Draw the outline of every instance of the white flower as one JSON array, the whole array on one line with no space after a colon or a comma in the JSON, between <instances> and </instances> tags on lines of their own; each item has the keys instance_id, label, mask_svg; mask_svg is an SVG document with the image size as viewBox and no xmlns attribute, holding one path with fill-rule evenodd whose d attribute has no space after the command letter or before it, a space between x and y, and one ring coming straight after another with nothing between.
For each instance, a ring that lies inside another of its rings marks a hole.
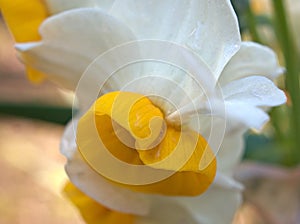
<instances>
[{"instance_id":1,"label":"white flower","mask_svg":"<svg viewBox=\"0 0 300 224\"><path fill-rule=\"evenodd\" d=\"M196 131L209 140L212 133L210 129L219 130L224 138L221 142L207 140L217 157L218 166L215 180L211 187L202 195L193 197L181 196L168 196L139 193L112 184L88 166L78 152L72 124L68 126L63 137L61 151L68 159L66 170L72 182L85 193L100 203L113 210L139 215L136 223L229 223L241 199L240 192L242 187L231 178L232 170L242 155L243 144L242 135L249 128L260 129L268 119L265 108L285 103L285 95L272 82L283 70L278 66L276 56L270 49L251 42L241 42L236 16L228 0L190 0L138 1L132 0L100 1L69 1L47 0L48 6L53 16L44 21L40 28L42 41L16 45L25 63L49 75L49 78L63 86L75 90L79 85L78 95L81 115L90 107L99 84L106 83L101 90L101 95L113 91L125 90L145 95L156 95L150 100L163 111L168 122L177 124L179 114L187 127ZM173 65L143 61L137 65L130 66L112 76L105 83L104 74L126 59L139 55L143 56L145 49L150 50L151 42L155 48L152 53L157 53L157 46L161 46L161 58L168 57L173 50L177 53L167 59L177 61L183 60L188 69L197 73L188 75ZM156 96L162 96L172 100L179 107L175 108ZM179 88L172 88L174 83L183 90L184 96ZM100 63L104 57L106 63ZM200 127L195 121L200 120ZM215 119L212 126L211 119Z\"/></svg>"}]
</instances>

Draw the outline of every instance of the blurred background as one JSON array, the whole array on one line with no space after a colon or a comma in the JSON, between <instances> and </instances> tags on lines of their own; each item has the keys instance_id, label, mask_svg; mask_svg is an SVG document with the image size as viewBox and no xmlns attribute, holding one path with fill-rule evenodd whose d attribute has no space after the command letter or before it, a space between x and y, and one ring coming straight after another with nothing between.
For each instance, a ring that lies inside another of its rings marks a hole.
<instances>
[{"instance_id":1,"label":"blurred background","mask_svg":"<svg viewBox=\"0 0 300 224\"><path fill-rule=\"evenodd\" d=\"M0 16L0 187L0 223L8 223L13 224L22 223L83 223L75 208L64 198L61 191L67 179L64 170L65 159L59 152L59 143L65 125L71 118L72 114L73 94L61 89L49 82L38 84L32 83L27 79L23 65L18 61L14 47L14 42L3 21ZM242 163L235 173L235 177L245 185L244 202L234 220L234 224L300 224L300 87L300 0L231 0L240 22L240 27L243 39L255 41L271 47L278 55L280 64L286 68L286 74L277 80L279 87L287 92L288 104L277 108L270 111L271 121L260 134L250 131L245 135L245 152Z\"/></svg>"},{"instance_id":2,"label":"blurred background","mask_svg":"<svg viewBox=\"0 0 300 224\"><path fill-rule=\"evenodd\" d=\"M39 84L30 83L27 78L22 63L18 61L14 47L14 42L4 23L3 19L0 17L0 224L38 224L43 223L50 224L57 223L76 224L83 223L80 216L77 211L62 194L61 191L67 179L64 169L65 158L59 152L59 145L61 136L65 125L71 117L72 94L62 90L50 83L46 82Z\"/></svg>"}]
</instances>

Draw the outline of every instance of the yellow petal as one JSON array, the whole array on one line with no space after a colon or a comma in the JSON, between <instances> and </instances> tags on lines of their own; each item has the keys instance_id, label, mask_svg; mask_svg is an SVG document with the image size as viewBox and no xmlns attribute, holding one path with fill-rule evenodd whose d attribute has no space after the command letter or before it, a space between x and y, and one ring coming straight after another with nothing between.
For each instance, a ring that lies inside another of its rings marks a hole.
<instances>
[{"instance_id":1,"label":"yellow petal","mask_svg":"<svg viewBox=\"0 0 300 224\"><path fill-rule=\"evenodd\" d=\"M70 182L65 185L64 192L72 203L78 208L82 216L87 224L114 224L119 223L126 224L130 224L134 223L135 216L134 215L122 213L108 209L87 196L78 189Z\"/></svg>"},{"instance_id":2,"label":"yellow petal","mask_svg":"<svg viewBox=\"0 0 300 224\"><path fill-rule=\"evenodd\" d=\"M152 184L144 185L121 185L128 188L134 191L145 193L155 194L159 194L169 196L196 196L201 194L205 192L212 183L214 176L210 176L208 172L206 175L205 173L199 173L183 171L181 172L176 172L171 176L161 181ZM210 169L212 169L213 165L212 166Z\"/></svg>"},{"instance_id":3,"label":"yellow petal","mask_svg":"<svg viewBox=\"0 0 300 224\"><path fill-rule=\"evenodd\" d=\"M180 169L180 172L174 172L174 174L166 179L152 184L135 186L131 185L119 184L115 182L111 183L117 184L135 191L146 193L156 193L166 195L198 195L204 192L211 184L214 178L216 170L216 163L215 158L206 169L199 171L200 158L202 158L203 149L201 144L199 142L198 149L193 154L184 167ZM141 165L149 159L152 164L151 156L154 150L141 151L143 162L141 160L138 153L133 149L126 146L119 140L112 127L112 121L109 117L104 115L105 116L97 116L96 123L99 135L105 146L112 154L112 155L121 160L130 164ZM184 156L177 160L172 160L174 169L179 167L177 163L181 162ZM194 170L198 172L185 172ZM129 136L127 137L130 138L134 141L133 137ZM147 151L151 151L148 156ZM159 147L160 151L163 147ZM125 128L123 132L126 132Z\"/></svg>"},{"instance_id":4,"label":"yellow petal","mask_svg":"<svg viewBox=\"0 0 300 224\"><path fill-rule=\"evenodd\" d=\"M26 71L28 79L34 83L40 83L45 80L46 75L35 69L27 65L26 67Z\"/></svg>"},{"instance_id":5,"label":"yellow petal","mask_svg":"<svg viewBox=\"0 0 300 224\"><path fill-rule=\"evenodd\" d=\"M205 154L206 160L210 159L213 164L215 163L215 157L213 153L205 139L195 131L189 130L182 131L175 128L171 126L168 126L165 137L159 145L152 149L148 150L138 150L140 157L144 164L151 165L152 167L169 170L170 170L201 172L205 171L200 169L201 160ZM210 170L212 178L213 178L215 174L215 169Z\"/></svg>"},{"instance_id":6,"label":"yellow petal","mask_svg":"<svg viewBox=\"0 0 300 224\"><path fill-rule=\"evenodd\" d=\"M15 40L20 43L25 42L37 41L41 39L38 30L40 25L48 16L48 12L46 6L42 0L32 0L28 1L22 0L0 0L0 6L1 12ZM28 77L31 81L36 82L40 82L44 79L44 75L32 68L27 67L27 71Z\"/></svg>"},{"instance_id":7,"label":"yellow petal","mask_svg":"<svg viewBox=\"0 0 300 224\"><path fill-rule=\"evenodd\" d=\"M138 141L141 146L148 148L154 144L161 134L161 131L164 127L163 113L156 107L152 103L149 99L144 96L140 94L128 92L111 92L103 96L96 102L95 106L96 116L101 116L104 114L109 116L117 123L124 128Z\"/></svg>"},{"instance_id":8,"label":"yellow petal","mask_svg":"<svg viewBox=\"0 0 300 224\"><path fill-rule=\"evenodd\" d=\"M48 16L47 8L46 7L42 0L33 0L29 1L21 0L15 0L11 1L5 0L0 0L0 8L5 20L9 27L14 37L17 42L26 42L40 40L40 36L38 32L38 29L40 25Z\"/></svg>"},{"instance_id":9,"label":"yellow petal","mask_svg":"<svg viewBox=\"0 0 300 224\"><path fill-rule=\"evenodd\" d=\"M143 164L140 159L138 154L137 151L129 147L121 142L118 137L122 135L122 139L126 139L127 142L134 145L134 140L128 131L123 128L118 127L119 133L118 131L118 135L116 134L114 128L119 124L112 125L113 121L111 119L108 115L104 115L100 116L96 116L95 120L97 129L100 137L106 148L111 154L120 160L130 164L142 165Z\"/></svg>"},{"instance_id":10,"label":"yellow petal","mask_svg":"<svg viewBox=\"0 0 300 224\"><path fill-rule=\"evenodd\" d=\"M138 142L139 136L144 137L142 129L148 134L152 135L151 129L143 128L150 126L152 107L154 112L155 117L163 115L157 112L154 105L150 106L151 101L147 100L139 100L146 97L132 93L114 92L116 93L109 93L99 98L91 108L79 121L77 132L77 140L78 148L82 155L95 171L107 178L111 183L144 193L154 193L166 195L185 195L193 196L203 193L213 181L216 170L216 160L204 139L195 132L184 132L168 126L166 135L164 139L158 146L151 150L136 150L134 142ZM164 179L160 179L150 184L127 184L121 181L111 180L108 176L103 174L103 167L110 167L106 172L116 174L118 178L131 174L139 179L143 179L147 176L139 167L146 166L151 170L151 174L155 176L158 171L168 171L170 175ZM133 168L122 164L116 164L104 153L108 151L117 159L129 164L140 165ZM207 162L210 158L209 165L200 170L200 167L203 157ZM135 102L144 103L147 107L147 112L141 113L143 106L139 104L135 108ZM137 115L138 119L133 119L130 113ZM160 153L163 155L156 158L156 153ZM126 144L122 143L122 139L126 139ZM131 130L136 130L136 136ZM144 114L148 118L141 118ZM163 129L163 124L158 126ZM169 156L175 152L175 155ZM135 122L134 126L131 122ZM128 144L133 147L126 146Z\"/></svg>"},{"instance_id":11,"label":"yellow petal","mask_svg":"<svg viewBox=\"0 0 300 224\"><path fill-rule=\"evenodd\" d=\"M168 185L173 187L169 190L168 194L174 194L183 195L189 192L189 195L197 195L203 193L210 186L214 179L216 172L216 159L206 140L199 134L190 130L188 131L182 131L172 127L168 126L165 137L159 145L153 149L147 150L138 150L141 159L143 163L157 169L164 169L177 171L174 175L167 179L165 183L160 183L160 187L164 187L158 191L162 192L168 189Z\"/></svg>"}]
</instances>

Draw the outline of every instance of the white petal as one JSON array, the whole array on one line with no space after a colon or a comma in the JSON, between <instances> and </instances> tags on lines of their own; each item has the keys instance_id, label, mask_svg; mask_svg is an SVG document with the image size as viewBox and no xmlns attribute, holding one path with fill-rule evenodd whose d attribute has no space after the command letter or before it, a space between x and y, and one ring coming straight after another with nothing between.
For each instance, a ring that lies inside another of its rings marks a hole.
<instances>
[{"instance_id":1,"label":"white petal","mask_svg":"<svg viewBox=\"0 0 300 224\"><path fill-rule=\"evenodd\" d=\"M244 187L238 182L231 177L225 174L220 171L221 172L217 172L215 179L213 184L221 188L228 189L240 191L244 189ZM231 175L232 177L232 174Z\"/></svg>"},{"instance_id":2,"label":"white petal","mask_svg":"<svg viewBox=\"0 0 300 224\"><path fill-rule=\"evenodd\" d=\"M67 10L77 8L89 7L100 8L106 11L110 9L110 8L114 2L114 0L45 0L45 2L51 15Z\"/></svg>"},{"instance_id":3,"label":"white petal","mask_svg":"<svg viewBox=\"0 0 300 224\"><path fill-rule=\"evenodd\" d=\"M153 195L149 196L152 203L150 213L147 215L137 219L137 224L159 224L163 223L170 224L180 224L184 223L193 224L202 224L231 223L232 217L240 203L242 186L232 179L221 174L216 177L219 181L215 181L209 190L200 196L194 197L175 197L157 196Z\"/></svg>"},{"instance_id":4,"label":"white petal","mask_svg":"<svg viewBox=\"0 0 300 224\"><path fill-rule=\"evenodd\" d=\"M269 117L267 113L266 113L261 109L248 104L249 103L225 101L226 110L227 122L226 128L231 131L238 130L242 128L253 128L257 130L261 130L263 126L269 119Z\"/></svg>"},{"instance_id":5,"label":"white petal","mask_svg":"<svg viewBox=\"0 0 300 224\"><path fill-rule=\"evenodd\" d=\"M128 25L139 39L155 39L171 41L182 44L185 44L197 52L203 60L207 63L217 79L226 63L239 48L240 40L240 36L238 28L238 22L229 0L166 0L162 1L158 0L150 1L122 0L116 0L111 10L111 14Z\"/></svg>"},{"instance_id":6,"label":"white petal","mask_svg":"<svg viewBox=\"0 0 300 224\"><path fill-rule=\"evenodd\" d=\"M214 152L216 156L217 160L217 170L227 175L231 176L234 168L240 161L243 153L244 147L244 140L243 135L248 128L244 124L240 124L241 122L231 118L226 122L223 118L211 116L200 116L200 125L201 126L197 127L197 118L193 118L190 122L189 127L198 132L204 137Z\"/></svg>"},{"instance_id":7,"label":"white petal","mask_svg":"<svg viewBox=\"0 0 300 224\"><path fill-rule=\"evenodd\" d=\"M149 195L149 198L151 198L151 203L152 201L150 213L148 215L139 217L136 218L135 224L196 224L198 223L191 213L183 206L178 203L171 197L164 197L152 195Z\"/></svg>"},{"instance_id":8,"label":"white petal","mask_svg":"<svg viewBox=\"0 0 300 224\"><path fill-rule=\"evenodd\" d=\"M242 154L243 156L244 146L244 140L243 135L244 131L242 130L238 130L240 131L233 132L229 132L227 131L224 137L223 141L219 150L217 154L217 167L218 171L220 171L226 174L231 176L235 167L241 160Z\"/></svg>"},{"instance_id":9,"label":"white petal","mask_svg":"<svg viewBox=\"0 0 300 224\"><path fill-rule=\"evenodd\" d=\"M241 48L231 59L224 69L220 77L219 81L221 85L225 85L227 83L233 80L245 77L252 75L256 75L265 76L271 79L273 79L284 72L283 68L279 66L277 57L273 50L265 46L256 43L250 42L242 42Z\"/></svg>"},{"instance_id":10,"label":"white petal","mask_svg":"<svg viewBox=\"0 0 300 224\"><path fill-rule=\"evenodd\" d=\"M199 60L196 67L191 65L186 68L192 71L196 70L198 75L193 76L186 72L185 72L178 68L173 67L168 64L164 64L159 65L152 63L153 67L152 68L148 66L148 62L143 62L143 73L140 73L136 78L131 80L124 88L125 91L137 92L149 96L153 103L162 109L166 117L175 112L176 111L181 114L182 123L188 118L187 111L192 114L197 112L199 108L203 106L204 103L202 99L208 100L207 97L212 95L214 91L214 81L211 77L213 76L207 65ZM184 111L180 109L182 109L187 109Z\"/></svg>"},{"instance_id":11,"label":"white petal","mask_svg":"<svg viewBox=\"0 0 300 224\"><path fill-rule=\"evenodd\" d=\"M149 202L144 194L135 192L119 187L115 186L110 183L104 178L91 169L84 160L80 156L79 152L77 152L73 159L68 161L65 168L68 175L73 184L77 186L80 190L101 204L113 210L119 211L125 213L140 215L146 215L149 211Z\"/></svg>"},{"instance_id":12,"label":"white petal","mask_svg":"<svg viewBox=\"0 0 300 224\"><path fill-rule=\"evenodd\" d=\"M199 224L217 224L222 223L227 224L231 223L234 215L241 202L241 194L240 190L236 189L227 189L223 187L219 187L213 184L205 193L199 196L195 197L177 197L176 199L178 203L182 205L191 212Z\"/></svg>"},{"instance_id":13,"label":"white petal","mask_svg":"<svg viewBox=\"0 0 300 224\"><path fill-rule=\"evenodd\" d=\"M72 119L66 126L63 134L61 139L60 146L60 151L68 160L73 158L73 157L77 150L77 145L75 139L76 135L76 131L79 117L75 117L77 118Z\"/></svg>"},{"instance_id":14,"label":"white petal","mask_svg":"<svg viewBox=\"0 0 300 224\"><path fill-rule=\"evenodd\" d=\"M129 29L124 25L112 17L106 14L101 9L74 9L51 17L44 22L40 28L40 32L44 40L38 43L22 44L17 45L18 50L22 52L22 58L26 63L39 70L49 75L49 78L57 82L63 86L75 90L77 84L83 73L91 62L98 56L110 49L120 44L134 39L134 37ZM103 70L108 67L117 60L117 56L111 60L97 68L96 75L94 73L93 79L89 81L88 85L90 85L104 82L105 77L101 76Z\"/></svg>"},{"instance_id":15,"label":"white petal","mask_svg":"<svg viewBox=\"0 0 300 224\"><path fill-rule=\"evenodd\" d=\"M260 76L252 76L233 81L229 83L222 88L225 101L237 101L245 103L249 105L260 106L276 106L282 104L286 102L286 97L283 91L277 88L274 83L270 80L264 77Z\"/></svg>"}]
</instances>

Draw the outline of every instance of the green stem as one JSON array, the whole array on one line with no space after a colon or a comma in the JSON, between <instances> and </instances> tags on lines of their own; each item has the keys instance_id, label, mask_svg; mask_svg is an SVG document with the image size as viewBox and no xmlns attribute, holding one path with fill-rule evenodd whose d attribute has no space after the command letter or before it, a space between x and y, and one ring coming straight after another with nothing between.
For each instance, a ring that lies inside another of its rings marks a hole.
<instances>
[{"instance_id":1,"label":"green stem","mask_svg":"<svg viewBox=\"0 0 300 224\"><path fill-rule=\"evenodd\" d=\"M274 135L275 139L279 142L284 142L288 139L286 137L286 133L284 133L284 131L282 127L282 116L284 116L281 110L283 109L280 107L274 107L276 108L272 108L271 112L270 110L270 115L272 119L271 118L271 123L274 129Z\"/></svg>"},{"instance_id":2,"label":"green stem","mask_svg":"<svg viewBox=\"0 0 300 224\"><path fill-rule=\"evenodd\" d=\"M291 123L291 127L290 138L292 146L291 150L292 150L294 161L290 161L292 163L300 162L295 159L300 158L300 137L298 136L300 132L300 91L299 80L298 61L300 61L300 57L298 57L295 42L294 44L293 38L290 31L286 15L285 6L282 0L272 0L273 3L276 26L276 33L284 55L284 58L287 71L286 78L286 88L290 95L291 103L292 105L290 109L291 113L290 119Z\"/></svg>"}]
</instances>

